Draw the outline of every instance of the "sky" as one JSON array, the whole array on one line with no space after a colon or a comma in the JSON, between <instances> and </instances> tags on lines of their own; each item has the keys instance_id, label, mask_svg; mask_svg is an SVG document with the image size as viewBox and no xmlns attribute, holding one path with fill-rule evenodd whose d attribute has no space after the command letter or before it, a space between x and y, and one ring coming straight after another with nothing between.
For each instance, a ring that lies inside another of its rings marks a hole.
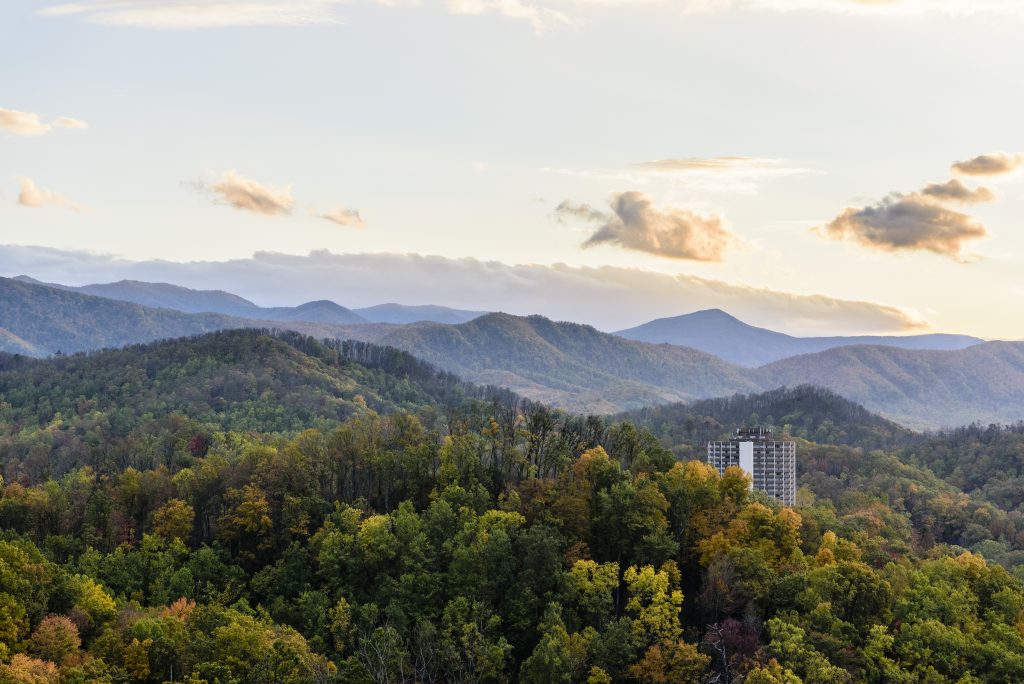
<instances>
[{"instance_id":1,"label":"sky","mask_svg":"<svg viewBox=\"0 0 1024 684\"><path fill-rule=\"evenodd\" d=\"M1024 236L1020 223L1024 201L1024 50L1024 3L1006 0L218 0L4 0L0 13L0 273L73 284L133 278L232 291L269 306L326 298L354 308L389 301L541 314L615 330L656 318L718 306L752 323L799 334L956 332L1003 339L1024 339Z\"/></svg>"}]
</instances>

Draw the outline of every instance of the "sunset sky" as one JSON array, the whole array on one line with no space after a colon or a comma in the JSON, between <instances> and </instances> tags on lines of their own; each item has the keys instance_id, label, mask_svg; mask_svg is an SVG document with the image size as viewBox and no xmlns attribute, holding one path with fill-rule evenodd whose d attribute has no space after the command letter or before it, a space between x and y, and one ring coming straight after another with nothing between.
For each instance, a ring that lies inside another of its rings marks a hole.
<instances>
[{"instance_id":1,"label":"sunset sky","mask_svg":"<svg viewBox=\"0 0 1024 684\"><path fill-rule=\"evenodd\" d=\"M799 334L955 332L994 338L1024 338L1024 123L1024 2L1009 0L400 0L4 0L0 19L0 273L74 284L132 278L230 290L264 304L292 304L323 297L351 307L390 301L543 314L615 330L655 318L719 306L752 323Z\"/></svg>"}]
</instances>

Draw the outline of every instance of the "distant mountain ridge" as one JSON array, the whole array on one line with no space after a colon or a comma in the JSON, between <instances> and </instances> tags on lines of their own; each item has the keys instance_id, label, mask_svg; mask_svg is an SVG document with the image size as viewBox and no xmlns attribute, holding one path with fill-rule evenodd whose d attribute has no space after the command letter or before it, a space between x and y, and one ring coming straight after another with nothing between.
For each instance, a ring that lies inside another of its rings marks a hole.
<instances>
[{"instance_id":1,"label":"distant mountain ridge","mask_svg":"<svg viewBox=\"0 0 1024 684\"><path fill-rule=\"evenodd\" d=\"M616 332L615 335L642 342L672 344L689 347L710 353L738 365L754 368L797 355L819 352L838 347L858 345L880 345L908 349L931 350L959 350L985 341L979 338L964 335L932 334L904 336L798 337L750 325L717 308L674 317L658 319L636 327Z\"/></svg>"},{"instance_id":2,"label":"distant mountain ridge","mask_svg":"<svg viewBox=\"0 0 1024 684\"><path fill-rule=\"evenodd\" d=\"M156 308L79 292L71 289L0 277L0 351L31 356L48 356L59 351L67 354L229 329L248 328L286 328L320 338L347 338L370 341L391 331L395 326L366 323L350 326L302 321L280 321L245 318L216 313L186 313L168 308Z\"/></svg>"},{"instance_id":3,"label":"distant mountain ridge","mask_svg":"<svg viewBox=\"0 0 1024 684\"><path fill-rule=\"evenodd\" d=\"M688 348L640 343L603 333L587 325L552 321L540 316L520 317L495 312L456 326L432 324L397 329L378 339L377 343L394 346L478 384L506 386L524 396L579 412L611 412L640 406L755 389L756 385L738 368L710 354Z\"/></svg>"},{"instance_id":4,"label":"distant mountain ridge","mask_svg":"<svg viewBox=\"0 0 1024 684\"><path fill-rule=\"evenodd\" d=\"M506 387L526 397L582 413L614 413L653 405L805 385L824 387L887 417L915 428L936 428L980 421L1010 423L1024 418L1024 343L989 342L958 350L909 350L883 346L845 346L786 359L755 369L741 367L699 350L672 345L639 342L598 331L590 326L552 321L540 316L523 317L492 313L458 325L433 323L336 325L298 321L268 321L213 314L186 314L175 310L152 308L72 291L0 278L0 350L35 356L83 351L233 328L285 328L318 338L355 339L395 347L475 383Z\"/></svg>"},{"instance_id":5,"label":"distant mountain ridge","mask_svg":"<svg viewBox=\"0 0 1024 684\"><path fill-rule=\"evenodd\" d=\"M407 324L421 322L434 322L454 324L466 322L485 313L432 305L413 306L391 303L356 309L349 309L329 300L316 300L292 307L262 307L240 296L221 290L197 290L173 284L126 280L109 283L74 286L44 282L26 275L20 275L12 279L22 282L118 300L150 307L171 309L186 313L215 313L244 318L269 321L324 323L334 325L355 325L369 323Z\"/></svg>"},{"instance_id":6,"label":"distant mountain ridge","mask_svg":"<svg viewBox=\"0 0 1024 684\"><path fill-rule=\"evenodd\" d=\"M403 324L408 324L422 322L431 322L447 324L458 324L468 322L489 312L464 310L434 305L405 305L394 303L387 303L353 310L369 322Z\"/></svg>"},{"instance_id":7,"label":"distant mountain ridge","mask_svg":"<svg viewBox=\"0 0 1024 684\"><path fill-rule=\"evenodd\" d=\"M1024 418L1024 342L987 342L956 350L911 350L875 345L845 346L786 359L755 369L741 367L695 349L633 341L578 324L553 322L540 316L525 317L491 314L459 326L425 325L414 329L398 328L378 339L478 383L506 386L525 396L576 411L597 412L632 410L642 406L807 385L826 388L886 417L920 430L977 421L1010 423Z\"/></svg>"}]
</instances>

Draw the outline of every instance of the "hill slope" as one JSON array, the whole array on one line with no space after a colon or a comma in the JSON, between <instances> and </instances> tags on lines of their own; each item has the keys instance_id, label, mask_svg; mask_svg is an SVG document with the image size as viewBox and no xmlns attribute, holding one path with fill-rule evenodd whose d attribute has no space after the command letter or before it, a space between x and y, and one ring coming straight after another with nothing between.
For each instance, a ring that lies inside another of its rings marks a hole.
<instances>
[{"instance_id":1,"label":"hill slope","mask_svg":"<svg viewBox=\"0 0 1024 684\"><path fill-rule=\"evenodd\" d=\"M829 389L891 419L916 428L935 428L976 422L1012 422L1024 418L1024 343L985 343L954 351L906 350L880 346L848 346L782 360L758 369L745 369L700 351L667 344L653 345L602 333L589 326L553 322L544 318L489 314L460 325L420 323L410 325L368 324L346 326L290 321L255 320L214 314L187 314L167 309L158 309L0 278L0 350L31 355L48 355L60 350L67 353L236 328L289 328L318 338L355 339L394 346L476 383L507 387L529 398L580 412L613 413L653 405L810 384ZM335 304L315 303L330 310Z\"/></svg>"},{"instance_id":2,"label":"hill slope","mask_svg":"<svg viewBox=\"0 0 1024 684\"><path fill-rule=\"evenodd\" d=\"M471 380L508 387L528 397L573 410L587 412L615 412L649 405L808 385L826 388L900 423L917 428L931 428L975 422L1010 422L1024 418L1024 343L984 343L953 351L909 350L880 346L847 346L787 359L756 369L744 369L703 352L667 344L653 345L602 333L588 326L553 322L544 318L490 314L459 326L425 325L413 329L399 328L380 338L380 342L397 347Z\"/></svg>"},{"instance_id":3,"label":"hill slope","mask_svg":"<svg viewBox=\"0 0 1024 684\"><path fill-rule=\"evenodd\" d=\"M224 331L72 356L37 359L0 354L0 423L10 426L47 425L59 414L67 430L80 422L92 426L101 414L107 430L116 433L138 428L141 424L177 413L219 429L270 432L296 431L327 421L339 421L370 408L383 413L399 409L414 411L456 403L468 398L513 397L505 390L473 386L395 349L356 342L322 343L293 332L273 332L248 329Z\"/></svg>"},{"instance_id":4,"label":"hill slope","mask_svg":"<svg viewBox=\"0 0 1024 684\"><path fill-rule=\"evenodd\" d=\"M352 338L370 341L391 331L394 327L385 325L367 325L345 326L297 321L277 321L243 318L214 313L189 314L170 309L153 308L41 284L36 284L0 277L0 351L38 356L46 356L60 351L66 354L168 338L195 335L218 330L251 327L263 328L284 327L319 337Z\"/></svg>"},{"instance_id":5,"label":"hill slope","mask_svg":"<svg viewBox=\"0 0 1024 684\"><path fill-rule=\"evenodd\" d=\"M413 328L399 328L379 341L406 351L475 382L505 386L532 398L572 410L588 412L610 412L652 404L725 394L757 387L740 369L704 352L667 345L648 345L602 333L587 325L554 322L540 316L518 317L505 314L489 314L459 326L425 325Z\"/></svg>"},{"instance_id":6,"label":"hill slope","mask_svg":"<svg viewBox=\"0 0 1024 684\"><path fill-rule=\"evenodd\" d=\"M934 334L906 336L797 337L750 325L717 308L674 317L658 319L636 327L614 333L629 339L652 343L665 343L694 348L713 354L738 365L756 367L796 355L812 353L838 347L857 345L881 345L907 349L936 350L951 350L962 349L984 341L978 338L960 335Z\"/></svg>"},{"instance_id":7,"label":"hill slope","mask_svg":"<svg viewBox=\"0 0 1024 684\"><path fill-rule=\"evenodd\" d=\"M18 276L14 280L35 285L43 285L53 288L142 305L147 307L166 308L186 313L214 313L257 320L288 321L300 321L338 325L353 325L369 322L352 311L333 302L323 300L310 302L294 307L261 307L239 296L221 290L196 290L168 283L157 283L129 280L103 284L93 284L77 287L39 281L27 276Z\"/></svg>"},{"instance_id":8,"label":"hill slope","mask_svg":"<svg viewBox=\"0 0 1024 684\"><path fill-rule=\"evenodd\" d=\"M351 310L327 300L312 301L295 307L262 307L237 295L220 290L196 290L172 284L126 280L103 284L92 284L78 287L43 282L22 274L13 279L26 283L40 285L153 307L173 309L187 313L215 313L260 320L319 322L338 325L353 325L363 323L407 324L421 322L433 322L453 324L466 322L486 313L429 305L413 306L391 303Z\"/></svg>"},{"instance_id":9,"label":"hill slope","mask_svg":"<svg viewBox=\"0 0 1024 684\"><path fill-rule=\"evenodd\" d=\"M384 323L405 324L423 322L432 322L448 324L457 324L467 322L487 313L482 311L471 311L433 305L426 305L412 306L393 303L388 303L364 308L354 309L354 312L371 322Z\"/></svg>"},{"instance_id":10,"label":"hill slope","mask_svg":"<svg viewBox=\"0 0 1024 684\"><path fill-rule=\"evenodd\" d=\"M875 346L859 346L838 348L815 354L792 357L756 370L760 384L764 387L810 384L828 388L908 426L926 428L968 424L976 421L991 422L1013 422L1024 418L1024 342L990 342L955 351L906 350Z\"/></svg>"},{"instance_id":11,"label":"hill slope","mask_svg":"<svg viewBox=\"0 0 1024 684\"><path fill-rule=\"evenodd\" d=\"M647 428L678 453L686 453L696 448L693 457L700 457L700 447L708 441L728 436L737 428L747 426L767 426L776 428L777 433L808 440L821 444L847 445L867 449L886 449L919 441L921 436L826 389L805 385L790 389L782 388L761 393L701 400L687 404L679 403L648 407L616 416L616 420L627 420Z\"/></svg>"}]
</instances>

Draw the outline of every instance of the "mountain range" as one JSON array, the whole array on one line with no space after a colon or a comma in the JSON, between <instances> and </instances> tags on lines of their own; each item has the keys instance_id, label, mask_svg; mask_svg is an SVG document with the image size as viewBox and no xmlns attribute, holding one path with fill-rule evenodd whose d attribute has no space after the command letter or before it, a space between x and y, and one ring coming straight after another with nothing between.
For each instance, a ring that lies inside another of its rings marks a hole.
<instances>
[{"instance_id":1,"label":"mountain range","mask_svg":"<svg viewBox=\"0 0 1024 684\"><path fill-rule=\"evenodd\" d=\"M233 328L285 328L319 338L354 339L398 348L474 383L506 387L527 397L578 412L613 413L653 405L808 385L826 388L900 423L915 428L932 428L976 422L1013 422L1024 418L1024 343L978 341L958 349L904 349L889 345L847 345L787 358L752 369L701 350L667 343L652 344L598 331L591 326L554 321L538 316L520 317L502 313L487 314L459 324L316 323L289 318L257 319L214 313L190 313L104 298L68 289L0 278L0 350L34 356L83 351ZM327 315L338 305L315 302L291 309L293 318L296 310ZM703 317L722 320L725 315L711 314ZM936 344L954 344L942 337Z\"/></svg>"},{"instance_id":2,"label":"mountain range","mask_svg":"<svg viewBox=\"0 0 1024 684\"><path fill-rule=\"evenodd\" d=\"M903 336L797 337L747 324L719 309L711 309L673 317L657 319L636 327L616 332L616 335L643 342L672 344L702 350L741 366L757 367L797 355L812 353L839 347L859 345L879 345L906 349L929 350L958 350L983 342L980 338L962 335L930 334Z\"/></svg>"},{"instance_id":3,"label":"mountain range","mask_svg":"<svg viewBox=\"0 0 1024 684\"><path fill-rule=\"evenodd\" d=\"M78 292L70 289L30 283L23 280L0 278L0 351L35 356L47 356L59 352L68 354L168 338L195 335L224 329L284 327L316 337L339 338L379 337L394 327L384 324L365 324L350 326L294 320L250 319L218 313L187 313L169 308L156 308Z\"/></svg>"},{"instance_id":4,"label":"mountain range","mask_svg":"<svg viewBox=\"0 0 1024 684\"><path fill-rule=\"evenodd\" d=\"M480 311L469 311L440 306L410 306L392 303L357 309L349 309L329 300L312 301L293 307L262 307L240 296L220 290L196 290L172 284L125 280L111 283L74 286L43 282L24 275L13 278L18 281L152 307L171 309L186 313L216 313L241 318L268 321L323 323L334 325L350 325L370 323L407 324L426 321L453 324L465 322L485 313Z\"/></svg>"}]
</instances>

